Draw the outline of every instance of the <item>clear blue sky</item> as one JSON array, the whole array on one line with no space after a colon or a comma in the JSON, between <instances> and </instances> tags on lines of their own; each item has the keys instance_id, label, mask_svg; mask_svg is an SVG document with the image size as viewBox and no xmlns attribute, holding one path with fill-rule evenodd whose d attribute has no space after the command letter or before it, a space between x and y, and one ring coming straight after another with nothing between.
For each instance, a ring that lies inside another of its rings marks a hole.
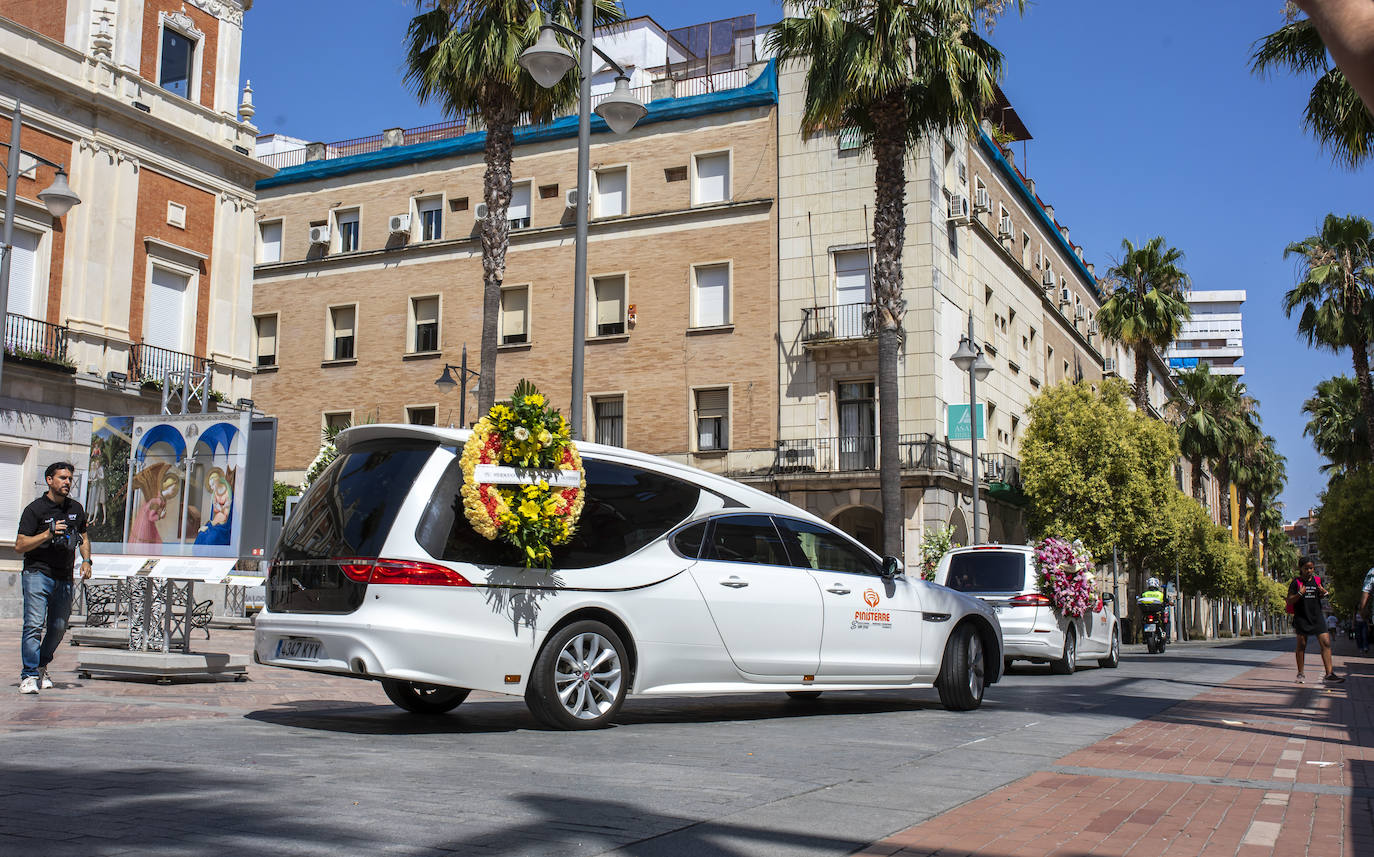
<instances>
[{"instance_id":1,"label":"clear blue sky","mask_svg":"<svg viewBox=\"0 0 1374 857\"><path fill-rule=\"evenodd\" d=\"M1310 352L1280 308L1281 295L1294 282L1294 266L1281 255L1285 244L1314 233L1326 212L1373 214L1374 171L1350 172L1334 166L1300 127L1308 82L1284 77L1267 81L1250 76L1247 59L1253 41L1281 25L1280 0L1155 0L1143 4L1098 0L1041 0L1021 19L1009 16L992 36L1006 56L1006 92L1033 134L1022 165L1099 271L1115 261L1123 236L1138 242L1160 233L1184 253L1196 289L1245 289L1246 384L1261 402L1264 425L1288 460L1287 518L1297 517L1314 503L1326 480L1316 470L1321 462L1302 432L1301 404L1319 379L1350 370L1349 357ZM261 129L325 142L376 133L387 127L412 127L441 119L435 108L418 106L401 82L402 37L415 5L409 0L263 0L246 15L243 74L253 82ZM778 2L625 0L629 15L650 15L668 28L754 12L762 25L781 17Z\"/></svg>"}]
</instances>

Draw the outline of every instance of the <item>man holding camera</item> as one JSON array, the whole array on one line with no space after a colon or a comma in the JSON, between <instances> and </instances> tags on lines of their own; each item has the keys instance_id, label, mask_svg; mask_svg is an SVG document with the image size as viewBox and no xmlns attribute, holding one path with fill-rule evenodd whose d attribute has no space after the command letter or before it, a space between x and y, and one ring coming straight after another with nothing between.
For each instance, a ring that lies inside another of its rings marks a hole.
<instances>
[{"instance_id":1,"label":"man holding camera","mask_svg":"<svg viewBox=\"0 0 1374 857\"><path fill-rule=\"evenodd\" d=\"M80 503L70 497L74 468L69 462L58 462L47 466L45 473L48 490L25 508L21 515L15 549L23 555L22 583L24 610L21 645L22 667L19 689L20 694L34 694L54 686L46 670L65 632L73 600L74 554L78 546L82 554L81 575L83 580L91 576L90 541L86 534L87 517Z\"/></svg>"}]
</instances>

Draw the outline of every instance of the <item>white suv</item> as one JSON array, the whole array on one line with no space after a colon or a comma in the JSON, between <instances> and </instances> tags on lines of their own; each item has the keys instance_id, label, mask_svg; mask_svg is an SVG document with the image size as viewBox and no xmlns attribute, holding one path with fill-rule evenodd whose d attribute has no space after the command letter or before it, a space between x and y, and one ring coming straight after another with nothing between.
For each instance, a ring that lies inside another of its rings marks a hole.
<instances>
[{"instance_id":1,"label":"white suv","mask_svg":"<svg viewBox=\"0 0 1374 857\"><path fill-rule=\"evenodd\" d=\"M380 680L391 700L411 712L440 713L458 706L472 689L523 695L536 718L558 729L606 726L628 693L672 695L775 691L808 700L829 691L935 686L948 709L974 709L1002 670L1002 640L994 611L977 599L903 575L896 559L883 560L837 529L780 499L716 475L620 448L579 443L587 485L584 510L572 542L554 550L554 570L515 566L510 548L477 535L463 515L459 456L468 432L415 426L362 426L341 434L337 459L311 486L286 525L269 572L266 609L256 620L255 656L261 663Z\"/></svg>"},{"instance_id":2,"label":"white suv","mask_svg":"<svg viewBox=\"0 0 1374 857\"><path fill-rule=\"evenodd\" d=\"M1054 673L1071 674L1081 663L1095 661L1107 669L1119 666L1120 632L1111 594L1100 597L1093 610L1076 619L1070 619L1052 607L1049 598L1038 589L1033 548L1027 546L982 545L955 549L945 555L937 567L935 582L980 598L996 612L1002 628L1006 663L1019 659L1050 664Z\"/></svg>"}]
</instances>

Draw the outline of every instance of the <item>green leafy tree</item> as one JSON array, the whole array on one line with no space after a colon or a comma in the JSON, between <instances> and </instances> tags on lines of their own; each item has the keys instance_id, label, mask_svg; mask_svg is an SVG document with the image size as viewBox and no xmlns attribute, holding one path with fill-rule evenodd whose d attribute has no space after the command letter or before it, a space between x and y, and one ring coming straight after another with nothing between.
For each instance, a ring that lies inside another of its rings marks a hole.
<instances>
[{"instance_id":1,"label":"green leafy tree","mask_svg":"<svg viewBox=\"0 0 1374 857\"><path fill-rule=\"evenodd\" d=\"M901 554L903 501L900 485L898 361L906 305L903 295L902 258L905 234L906 163L925 136L952 128L975 129L982 112L994 99L996 82L1001 73L1001 55L976 30L976 16L990 5L969 0L800 0L792 7L797 16L786 18L769 33L768 44L781 62L806 64L802 128L806 135L856 128L865 147L872 149L876 163L874 219L874 313L878 339L879 465L884 524L884 552Z\"/></svg>"},{"instance_id":2,"label":"green leafy tree","mask_svg":"<svg viewBox=\"0 0 1374 857\"><path fill-rule=\"evenodd\" d=\"M1309 418L1304 428L1304 435L1311 437L1315 448L1329 462L1321 467L1321 471L1341 474L1370 460L1371 450L1367 424L1363 417L1358 384L1352 377L1341 375L1317 383L1313 396L1304 402L1302 410Z\"/></svg>"},{"instance_id":3,"label":"green leafy tree","mask_svg":"<svg viewBox=\"0 0 1374 857\"><path fill-rule=\"evenodd\" d=\"M1176 248L1166 245L1163 237L1157 235L1138 248L1128 239L1122 240L1123 258L1107 272L1107 282L1112 290L1111 297L1102 305L1097 319L1104 336L1118 341L1131 348L1134 355L1134 402L1140 411L1145 412L1149 404L1149 353L1151 349L1162 350L1176 339L1191 312L1185 299L1190 281L1179 265L1184 255Z\"/></svg>"},{"instance_id":4,"label":"green leafy tree","mask_svg":"<svg viewBox=\"0 0 1374 857\"><path fill-rule=\"evenodd\" d=\"M1060 383L1033 399L1028 409L1030 420L1021 448L1023 487L1028 498L1028 520L1033 537L1056 536L1081 539L1094 556L1109 556L1114 546L1120 547L1138 580L1149 558L1164 555L1175 536L1173 529L1159 526L1160 510L1168 507L1172 496L1179 493L1172 482L1172 463L1178 459L1178 445L1171 427L1131 409L1124 382L1109 378L1095 394L1086 384Z\"/></svg>"},{"instance_id":5,"label":"green leafy tree","mask_svg":"<svg viewBox=\"0 0 1374 857\"><path fill-rule=\"evenodd\" d=\"M1283 306L1288 317L1299 311L1298 330L1311 346L1336 352L1350 350L1367 432L1374 456L1374 386L1371 382L1368 351L1373 334L1374 299L1374 226L1365 218L1353 215L1344 217L1327 214L1320 233L1288 245L1284 257L1298 257L1300 281L1284 295Z\"/></svg>"},{"instance_id":6,"label":"green leafy tree","mask_svg":"<svg viewBox=\"0 0 1374 857\"><path fill-rule=\"evenodd\" d=\"M1297 18L1254 44L1251 56L1251 71L1265 76L1278 72L1286 72L1302 77L1316 77L1310 92L1305 112L1304 126L1339 163L1353 169L1367 161L1374 149L1374 119L1366 109L1356 90L1332 60L1316 28L1309 18Z\"/></svg>"},{"instance_id":7,"label":"green leafy tree","mask_svg":"<svg viewBox=\"0 0 1374 857\"><path fill-rule=\"evenodd\" d=\"M484 414L495 402L498 317L510 226L507 214L513 190L511 169L515 127L522 121L537 123L551 121L559 111L577 102L579 86L574 75L568 75L551 89L543 88L517 64L520 54L534 42L541 25L549 21L577 30L581 3L560 0L416 0L420 13L410 21L406 38L405 78L422 103L437 103L449 117L479 117L485 131L483 196L488 215L480 221L483 273L483 318L481 339L478 414ZM594 18L598 26L624 19L623 11L614 0L596 0Z\"/></svg>"},{"instance_id":8,"label":"green leafy tree","mask_svg":"<svg viewBox=\"0 0 1374 857\"><path fill-rule=\"evenodd\" d=\"M277 516L284 516L287 498L301 494L301 487L274 480L272 496L272 515Z\"/></svg>"},{"instance_id":9,"label":"green leafy tree","mask_svg":"<svg viewBox=\"0 0 1374 857\"><path fill-rule=\"evenodd\" d=\"M1344 615L1351 615L1356 607L1364 575L1374 564L1374 539L1369 538L1370 522L1374 520L1374 467L1366 466L1332 479L1322 496L1319 512L1321 552L1330 580L1327 584Z\"/></svg>"}]
</instances>

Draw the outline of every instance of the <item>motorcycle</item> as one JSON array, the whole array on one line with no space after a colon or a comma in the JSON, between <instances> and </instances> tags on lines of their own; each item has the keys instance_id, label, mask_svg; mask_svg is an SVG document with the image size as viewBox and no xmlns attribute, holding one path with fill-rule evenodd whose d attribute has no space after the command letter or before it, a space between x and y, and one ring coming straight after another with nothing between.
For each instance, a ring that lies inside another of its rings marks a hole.
<instances>
[{"instance_id":1,"label":"motorcycle","mask_svg":"<svg viewBox=\"0 0 1374 857\"><path fill-rule=\"evenodd\" d=\"M1142 635L1149 654L1164 653L1168 638L1168 628L1167 607L1156 603L1147 604L1138 602L1142 616Z\"/></svg>"}]
</instances>

